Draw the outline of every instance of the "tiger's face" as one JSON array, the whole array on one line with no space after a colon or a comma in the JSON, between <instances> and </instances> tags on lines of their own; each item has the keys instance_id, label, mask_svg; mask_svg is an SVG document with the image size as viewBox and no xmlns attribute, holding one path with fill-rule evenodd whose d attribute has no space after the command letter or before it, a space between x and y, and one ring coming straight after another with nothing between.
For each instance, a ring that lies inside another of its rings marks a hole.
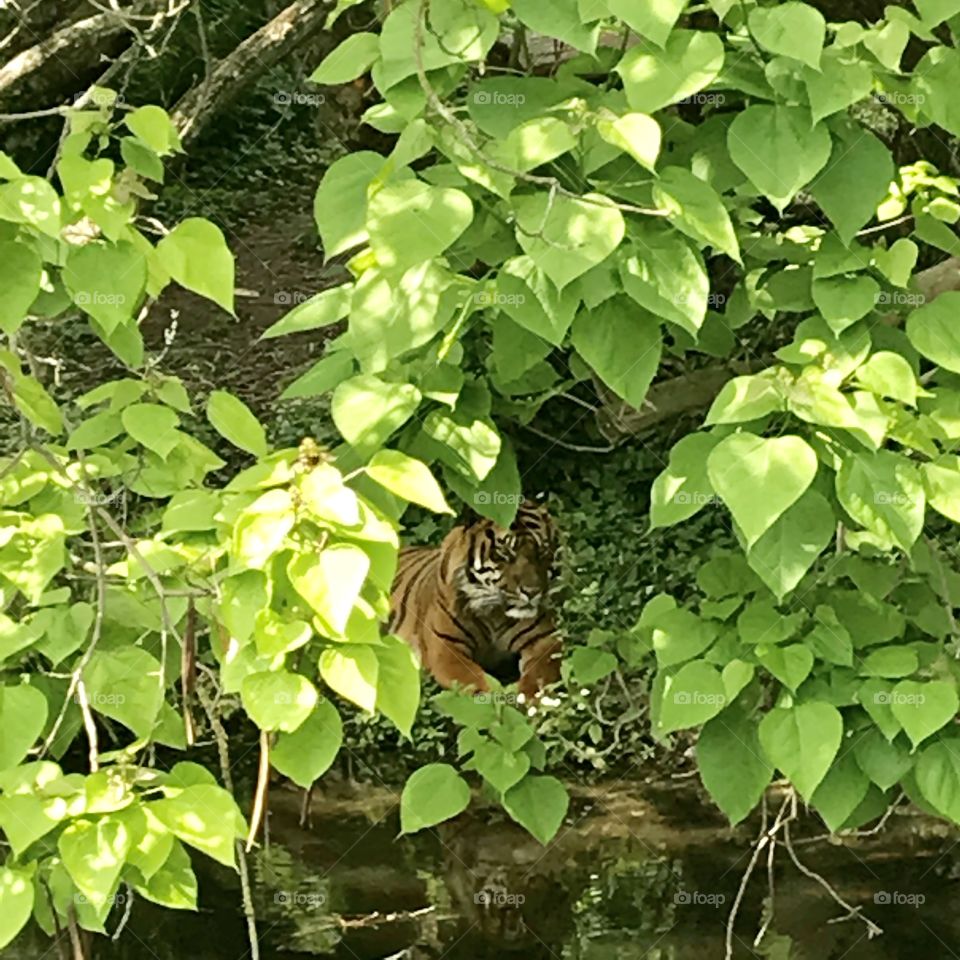
<instances>
[{"instance_id":1,"label":"tiger's face","mask_svg":"<svg viewBox=\"0 0 960 960\"><path fill-rule=\"evenodd\" d=\"M537 617L546 610L550 574L555 552L555 533L553 523L544 507L527 502L522 505L510 529L499 528L493 521L483 519L463 531L465 546L463 561L457 571L456 582L469 610L479 616L503 615L512 619L527 619Z\"/></svg>"}]
</instances>

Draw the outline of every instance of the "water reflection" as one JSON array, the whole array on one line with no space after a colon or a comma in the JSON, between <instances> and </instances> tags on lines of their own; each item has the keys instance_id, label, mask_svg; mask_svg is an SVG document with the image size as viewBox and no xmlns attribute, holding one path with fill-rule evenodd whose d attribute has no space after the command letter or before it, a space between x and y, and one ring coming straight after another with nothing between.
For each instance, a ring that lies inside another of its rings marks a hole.
<instances>
[{"instance_id":1,"label":"water reflection","mask_svg":"<svg viewBox=\"0 0 960 960\"><path fill-rule=\"evenodd\" d=\"M365 791L361 800L317 800L310 826L298 824L298 796L280 791L274 793L270 823L271 843L253 862L263 958L324 957L339 960L480 960L521 956L529 960L717 960L724 957L725 923L742 875L755 824L732 833L687 790L623 787L580 798L573 821L546 850L492 808L416 836L399 839L394 797L385 791ZM748 889L735 932L735 957L792 960L899 960L960 957L960 920L954 907L957 891L952 875L952 830L919 817L895 817L883 835L840 844L824 843L799 847L802 856L886 932L871 940L861 921L831 922L844 913L827 893L785 860L774 867L775 915L760 945L752 944L767 909L768 880L765 862ZM116 946L98 940L95 957L110 960L171 960L187 955L196 960L243 960L248 956L232 875L203 865L200 914L172 914L138 902L124 938ZM25 946L4 953L14 960L43 955Z\"/></svg>"}]
</instances>

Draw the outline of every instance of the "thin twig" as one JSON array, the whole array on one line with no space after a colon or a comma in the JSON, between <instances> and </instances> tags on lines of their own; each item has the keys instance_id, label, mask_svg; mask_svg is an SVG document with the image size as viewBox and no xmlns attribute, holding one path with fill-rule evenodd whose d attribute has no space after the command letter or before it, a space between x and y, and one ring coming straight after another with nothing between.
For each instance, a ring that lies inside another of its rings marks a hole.
<instances>
[{"instance_id":1,"label":"thin twig","mask_svg":"<svg viewBox=\"0 0 960 960\"><path fill-rule=\"evenodd\" d=\"M818 883L831 897L837 904L847 911L847 916L841 919L858 918L866 925L868 939L881 934L884 930L863 914L860 907L855 907L844 899L840 895L823 876L802 863L795 852L790 835L790 821L795 818L796 810L796 793L792 794L793 811L790 818L785 822L783 843L793 863L802 874Z\"/></svg>"},{"instance_id":2,"label":"thin twig","mask_svg":"<svg viewBox=\"0 0 960 960\"><path fill-rule=\"evenodd\" d=\"M254 844L265 814L269 787L270 765L269 761L270 747L270 736L268 731L261 730L259 740L260 753L259 757L258 774L246 845L246 852L250 852L253 848Z\"/></svg>"},{"instance_id":3,"label":"thin twig","mask_svg":"<svg viewBox=\"0 0 960 960\"><path fill-rule=\"evenodd\" d=\"M228 736L219 718L216 706L218 698L211 701L202 684L198 684L197 695L205 712L216 742L222 779L225 787L230 793L234 794L234 786L230 765ZM235 843L238 871L241 885L242 903L247 929L251 960L260 960L259 945L256 923L256 916L253 900L248 866L243 842L238 838Z\"/></svg>"}]
</instances>

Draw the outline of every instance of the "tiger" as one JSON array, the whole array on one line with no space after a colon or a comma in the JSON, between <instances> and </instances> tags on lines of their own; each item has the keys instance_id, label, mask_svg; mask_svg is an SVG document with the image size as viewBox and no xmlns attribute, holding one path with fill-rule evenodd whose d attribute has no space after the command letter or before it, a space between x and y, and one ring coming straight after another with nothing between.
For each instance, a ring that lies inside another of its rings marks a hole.
<instances>
[{"instance_id":1,"label":"tiger","mask_svg":"<svg viewBox=\"0 0 960 960\"><path fill-rule=\"evenodd\" d=\"M519 680L518 691L527 702L539 696L545 687L559 679L561 645L554 616L548 604L549 580L557 549L555 526L546 508L528 500L522 503L509 530L485 518L453 528L438 547L409 547L401 550L392 590L389 630L411 645L423 666L445 689L457 685L478 692L489 692L488 674L504 684Z\"/></svg>"}]
</instances>

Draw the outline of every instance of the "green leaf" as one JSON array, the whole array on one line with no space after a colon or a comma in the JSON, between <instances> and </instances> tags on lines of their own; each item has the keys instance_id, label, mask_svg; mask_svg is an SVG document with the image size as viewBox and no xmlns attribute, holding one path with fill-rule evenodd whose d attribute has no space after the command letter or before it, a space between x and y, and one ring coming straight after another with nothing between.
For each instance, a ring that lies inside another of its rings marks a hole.
<instances>
[{"instance_id":1,"label":"green leaf","mask_svg":"<svg viewBox=\"0 0 960 960\"><path fill-rule=\"evenodd\" d=\"M571 334L572 343L581 357L585 360L608 387L634 407L641 407L660 362L662 340L659 322L627 297L618 296L606 301L593 311L581 311L575 319ZM624 350L624 344L630 344L630 350Z\"/></svg>"},{"instance_id":2,"label":"green leaf","mask_svg":"<svg viewBox=\"0 0 960 960\"><path fill-rule=\"evenodd\" d=\"M873 650L864 658L859 671L862 675L887 678L897 678L912 675L918 668L919 664L916 652L912 649L896 646L887 646Z\"/></svg>"},{"instance_id":3,"label":"green leaf","mask_svg":"<svg viewBox=\"0 0 960 960\"><path fill-rule=\"evenodd\" d=\"M659 208L667 210L671 222L681 231L695 240L713 247L715 251L726 254L736 261L740 261L739 245L728 213L719 196L712 186L685 168L676 166L663 168L654 184L653 191L654 200Z\"/></svg>"},{"instance_id":4,"label":"green leaf","mask_svg":"<svg viewBox=\"0 0 960 960\"><path fill-rule=\"evenodd\" d=\"M43 268L43 262L33 249L25 244L3 239L0 243L0 329L9 334L16 333L40 291Z\"/></svg>"},{"instance_id":5,"label":"green leaf","mask_svg":"<svg viewBox=\"0 0 960 960\"><path fill-rule=\"evenodd\" d=\"M5 866L0 869L0 949L4 948L15 938L30 919L34 903L34 887L31 872Z\"/></svg>"},{"instance_id":6,"label":"green leaf","mask_svg":"<svg viewBox=\"0 0 960 960\"><path fill-rule=\"evenodd\" d=\"M32 687L20 684L0 687L0 771L16 766L22 761L43 730L47 719L48 708L46 699L40 691Z\"/></svg>"},{"instance_id":7,"label":"green leaf","mask_svg":"<svg viewBox=\"0 0 960 960\"><path fill-rule=\"evenodd\" d=\"M960 374L960 333L956 321L957 312L960 308L960 292L947 291L911 313L907 320L906 331L911 344L923 355L945 369Z\"/></svg>"},{"instance_id":8,"label":"green leaf","mask_svg":"<svg viewBox=\"0 0 960 960\"><path fill-rule=\"evenodd\" d=\"M178 427L180 420L176 412L164 405L149 403L134 403L124 408L120 416L123 427L132 438L145 447L157 453L160 457L165 458L179 444L181 437Z\"/></svg>"},{"instance_id":9,"label":"green leaf","mask_svg":"<svg viewBox=\"0 0 960 960\"><path fill-rule=\"evenodd\" d=\"M940 680L925 682L901 680L890 693L889 703L894 716L899 722L915 747L955 718L960 704L956 690L952 683Z\"/></svg>"},{"instance_id":10,"label":"green leaf","mask_svg":"<svg viewBox=\"0 0 960 960\"><path fill-rule=\"evenodd\" d=\"M213 427L225 438L235 446L258 457L267 455L268 448L264 429L251 411L244 403L227 391L215 390L209 396L206 410L207 418Z\"/></svg>"},{"instance_id":11,"label":"green leaf","mask_svg":"<svg viewBox=\"0 0 960 960\"><path fill-rule=\"evenodd\" d=\"M366 73L380 57L380 39L377 34L361 32L352 34L329 53L309 77L310 81L318 84L331 85L347 84Z\"/></svg>"},{"instance_id":12,"label":"green leaf","mask_svg":"<svg viewBox=\"0 0 960 960\"><path fill-rule=\"evenodd\" d=\"M108 334L120 326L131 321L145 291L147 280L147 262L142 253L129 243L110 245L102 243L90 243L80 247L70 247L62 275L63 281L74 303L99 322Z\"/></svg>"},{"instance_id":13,"label":"green leaf","mask_svg":"<svg viewBox=\"0 0 960 960\"><path fill-rule=\"evenodd\" d=\"M915 0L914 5L920 13L920 17L925 27L933 27L945 20L955 16L960 12L960 0Z\"/></svg>"},{"instance_id":14,"label":"green leaf","mask_svg":"<svg viewBox=\"0 0 960 960\"><path fill-rule=\"evenodd\" d=\"M803 644L793 644L785 646L757 647L757 658L764 667L785 686L795 692L799 686L808 676L813 666L814 658L813 653Z\"/></svg>"},{"instance_id":15,"label":"green leaf","mask_svg":"<svg viewBox=\"0 0 960 960\"><path fill-rule=\"evenodd\" d=\"M503 805L508 814L536 838L541 844L546 845L557 833L567 812L569 800L566 788L559 780L551 776L528 775L503 795Z\"/></svg>"},{"instance_id":16,"label":"green leaf","mask_svg":"<svg viewBox=\"0 0 960 960\"><path fill-rule=\"evenodd\" d=\"M708 459L708 473L712 486L730 510L737 524L743 533L748 547L752 547L783 513L803 495L817 472L817 458L812 448L801 437L789 436L767 439L747 433L738 433L725 438L711 452Z\"/></svg>"},{"instance_id":17,"label":"green leaf","mask_svg":"<svg viewBox=\"0 0 960 960\"><path fill-rule=\"evenodd\" d=\"M288 733L294 732L312 712L317 703L318 695L315 687L302 675L281 670L274 672L261 672L253 673L244 678L241 687L241 698L245 711L259 729L267 731L279 730Z\"/></svg>"},{"instance_id":18,"label":"green leaf","mask_svg":"<svg viewBox=\"0 0 960 960\"><path fill-rule=\"evenodd\" d=\"M434 410L423 420L423 430L429 437L446 446L441 450L441 456L449 452L450 456L445 460L457 469L468 472L471 478L481 482L489 476L499 461L502 442L494 424L488 417L481 417L459 412L449 415L439 410Z\"/></svg>"},{"instance_id":19,"label":"green leaf","mask_svg":"<svg viewBox=\"0 0 960 960\"><path fill-rule=\"evenodd\" d=\"M177 152L182 152L182 147L176 128L165 110L157 105L147 105L136 109L125 115L124 122L128 129L159 156L164 156Z\"/></svg>"},{"instance_id":20,"label":"green leaf","mask_svg":"<svg viewBox=\"0 0 960 960\"><path fill-rule=\"evenodd\" d=\"M160 684L160 663L142 647L126 646L107 650L96 650L83 673L89 702L94 711L118 721L142 738L152 735L164 698L164 692Z\"/></svg>"},{"instance_id":21,"label":"green leaf","mask_svg":"<svg viewBox=\"0 0 960 960\"><path fill-rule=\"evenodd\" d=\"M812 631L804 637L804 642L820 660L842 666L853 666L853 643L849 631L841 624L832 608L821 604L816 609L816 623Z\"/></svg>"},{"instance_id":22,"label":"green leaf","mask_svg":"<svg viewBox=\"0 0 960 960\"><path fill-rule=\"evenodd\" d=\"M887 790L899 782L913 766L913 758L905 747L900 743L888 741L878 729L867 729L858 739L854 747L854 754L861 769L880 789Z\"/></svg>"},{"instance_id":23,"label":"green leaf","mask_svg":"<svg viewBox=\"0 0 960 960\"><path fill-rule=\"evenodd\" d=\"M795 503L790 506L754 544L747 555L749 565L780 600L794 589L832 539L836 522L830 503L816 490L808 489Z\"/></svg>"},{"instance_id":24,"label":"green leaf","mask_svg":"<svg viewBox=\"0 0 960 960\"><path fill-rule=\"evenodd\" d=\"M825 37L826 25L823 15L811 5L790 1L774 7L755 7L749 14L748 21L750 29L759 44L771 53L801 61L818 70Z\"/></svg>"},{"instance_id":25,"label":"green leaf","mask_svg":"<svg viewBox=\"0 0 960 960\"><path fill-rule=\"evenodd\" d=\"M605 0L609 13L621 19L633 30L652 41L658 47L663 47L686 4L686 0L663 0L653 3L637 3L632 0Z\"/></svg>"},{"instance_id":26,"label":"green leaf","mask_svg":"<svg viewBox=\"0 0 960 960\"><path fill-rule=\"evenodd\" d=\"M691 433L676 443L671 450L667 468L657 476L651 487L650 502L651 528L667 526L683 521L693 516L709 503L713 502L714 492L707 475L707 457L719 441L718 437L709 433Z\"/></svg>"},{"instance_id":27,"label":"green leaf","mask_svg":"<svg viewBox=\"0 0 960 960\"><path fill-rule=\"evenodd\" d=\"M230 313L234 314L234 258L226 243L222 232L215 224L200 218L189 218L178 225L158 243L156 250L160 262L174 280L186 288L213 301Z\"/></svg>"},{"instance_id":28,"label":"green leaf","mask_svg":"<svg viewBox=\"0 0 960 960\"><path fill-rule=\"evenodd\" d=\"M619 244L624 235L625 225L622 215L610 199L600 194L586 194L583 199L549 195L542 191L536 194L519 196L513 200L517 226L517 239L521 247L560 289L606 259Z\"/></svg>"},{"instance_id":29,"label":"green leaf","mask_svg":"<svg viewBox=\"0 0 960 960\"><path fill-rule=\"evenodd\" d=\"M38 176L24 176L0 185L0 219L16 223L30 224L46 235L55 239L59 237L61 225L61 204L57 193L48 181Z\"/></svg>"},{"instance_id":30,"label":"green leaf","mask_svg":"<svg viewBox=\"0 0 960 960\"><path fill-rule=\"evenodd\" d=\"M365 469L368 475L392 493L412 503L418 504L438 513L454 513L446 501L442 491L428 467L420 461L394 450L380 450L371 460Z\"/></svg>"},{"instance_id":31,"label":"green leaf","mask_svg":"<svg viewBox=\"0 0 960 960\"><path fill-rule=\"evenodd\" d=\"M115 889L131 845L132 838L123 822L117 816L107 816L93 822L86 820L77 820L68 825L59 837L57 846L65 868L78 889L87 899L100 919L104 918L110 907L110 898Z\"/></svg>"},{"instance_id":32,"label":"green leaf","mask_svg":"<svg viewBox=\"0 0 960 960\"><path fill-rule=\"evenodd\" d=\"M510 6L517 17L527 26L537 33L556 38L592 55L597 45L599 29L598 24L586 25L581 19L576 0L554 0L548 7L538 0L511 0Z\"/></svg>"},{"instance_id":33,"label":"green leaf","mask_svg":"<svg viewBox=\"0 0 960 960\"><path fill-rule=\"evenodd\" d=\"M877 306L880 292L880 288L876 281L866 276L847 277L838 276L826 278L815 279L812 284L811 291L814 302L835 334L839 335L848 327L872 311Z\"/></svg>"},{"instance_id":34,"label":"green leaf","mask_svg":"<svg viewBox=\"0 0 960 960\"><path fill-rule=\"evenodd\" d=\"M754 105L738 113L729 127L727 143L730 155L736 165L751 181L760 193L764 195L782 212L798 192L812 180L827 164L831 151L829 130L822 124L811 125L809 112L804 107L780 105Z\"/></svg>"},{"instance_id":35,"label":"green leaf","mask_svg":"<svg viewBox=\"0 0 960 960\"><path fill-rule=\"evenodd\" d=\"M751 375L735 377L726 383L713 402L704 421L705 425L711 425L723 423L737 423L751 421L785 409L785 401L782 389L778 382L768 377Z\"/></svg>"},{"instance_id":36,"label":"green leaf","mask_svg":"<svg viewBox=\"0 0 960 960\"><path fill-rule=\"evenodd\" d=\"M334 161L326 171L315 194L314 213L326 260L366 242L368 238L366 225L368 190L383 168L386 158L372 151L356 151Z\"/></svg>"},{"instance_id":37,"label":"green leaf","mask_svg":"<svg viewBox=\"0 0 960 960\"><path fill-rule=\"evenodd\" d=\"M848 751L838 757L810 799L810 801L833 833L841 828L861 803L869 789L869 781L858 765L852 752Z\"/></svg>"},{"instance_id":38,"label":"green leaf","mask_svg":"<svg viewBox=\"0 0 960 960\"><path fill-rule=\"evenodd\" d=\"M873 85L873 73L868 64L858 58L855 52L829 48L824 51L820 71L810 68L804 70L803 77L809 99L814 124L826 117L846 109L869 95Z\"/></svg>"},{"instance_id":39,"label":"green leaf","mask_svg":"<svg viewBox=\"0 0 960 960\"><path fill-rule=\"evenodd\" d=\"M621 59L615 69L621 76L629 105L633 110L651 114L665 106L682 101L703 89L717 77L724 63L724 46L719 36L709 31L674 30L669 37L663 50L648 51L641 44L630 48Z\"/></svg>"},{"instance_id":40,"label":"green leaf","mask_svg":"<svg viewBox=\"0 0 960 960\"><path fill-rule=\"evenodd\" d=\"M954 522L960 523L960 457L953 455L943 455L933 462L922 464L921 468L928 502L933 509Z\"/></svg>"},{"instance_id":41,"label":"green leaf","mask_svg":"<svg viewBox=\"0 0 960 960\"><path fill-rule=\"evenodd\" d=\"M675 675L666 677L662 694L657 730L658 734L666 734L677 730L701 725L719 713L726 704L726 693L720 672L712 665L704 660L695 660L684 665Z\"/></svg>"},{"instance_id":42,"label":"green leaf","mask_svg":"<svg viewBox=\"0 0 960 960\"><path fill-rule=\"evenodd\" d=\"M340 383L334 392L331 411L334 422L341 433L351 445L364 449L374 449L382 445L394 431L411 417L419 405L421 397L419 390L411 384L386 382L373 375L360 375Z\"/></svg>"},{"instance_id":43,"label":"green leaf","mask_svg":"<svg viewBox=\"0 0 960 960\"><path fill-rule=\"evenodd\" d=\"M580 301L575 288L569 287L561 293L540 267L528 256L520 256L509 259L502 265L496 281L497 287L493 305L504 312L522 327L555 346L561 345L573 319Z\"/></svg>"},{"instance_id":44,"label":"green leaf","mask_svg":"<svg viewBox=\"0 0 960 960\"><path fill-rule=\"evenodd\" d=\"M910 363L900 354L887 351L879 351L871 356L856 372L856 379L859 385L879 396L895 399L912 406L916 405L917 396L919 385Z\"/></svg>"},{"instance_id":45,"label":"green leaf","mask_svg":"<svg viewBox=\"0 0 960 960\"><path fill-rule=\"evenodd\" d=\"M591 685L611 674L619 666L616 656L610 652L592 647L579 646L574 649L570 657L570 663L574 678L579 685Z\"/></svg>"},{"instance_id":46,"label":"green leaf","mask_svg":"<svg viewBox=\"0 0 960 960\"><path fill-rule=\"evenodd\" d=\"M440 763L432 763L421 767L409 777L402 791L400 803L401 832L405 834L413 833L457 816L466 809L470 801L470 788L451 765Z\"/></svg>"},{"instance_id":47,"label":"green leaf","mask_svg":"<svg viewBox=\"0 0 960 960\"><path fill-rule=\"evenodd\" d=\"M334 636L342 635L370 568L370 560L368 554L358 546L346 543L335 543L316 553L303 553L293 558L288 565L288 572L292 585L318 615L326 628Z\"/></svg>"},{"instance_id":48,"label":"green leaf","mask_svg":"<svg viewBox=\"0 0 960 960\"><path fill-rule=\"evenodd\" d=\"M660 614L653 623L653 645L659 667L663 668L678 664L697 656L709 647L716 637L716 624L702 620L686 609L673 609Z\"/></svg>"},{"instance_id":49,"label":"green leaf","mask_svg":"<svg viewBox=\"0 0 960 960\"><path fill-rule=\"evenodd\" d=\"M791 707L777 707L766 714L760 724L759 733L761 745L767 758L787 776L805 800L810 801L814 792L825 776L837 753L842 739L843 723L839 710L827 702L810 701Z\"/></svg>"},{"instance_id":50,"label":"green leaf","mask_svg":"<svg viewBox=\"0 0 960 960\"><path fill-rule=\"evenodd\" d=\"M836 477L836 491L841 504L851 517L872 533L909 551L922 531L925 508L925 496L918 467L905 457L887 450L882 450L872 454L859 453L844 458Z\"/></svg>"},{"instance_id":51,"label":"green leaf","mask_svg":"<svg viewBox=\"0 0 960 960\"><path fill-rule=\"evenodd\" d=\"M399 637L387 636L382 645L376 649L378 664L376 709L387 717L405 737L411 737L411 730L420 704L420 665L410 646Z\"/></svg>"},{"instance_id":52,"label":"green leaf","mask_svg":"<svg viewBox=\"0 0 960 960\"><path fill-rule=\"evenodd\" d=\"M653 172L660 151L662 135L660 126L655 119L644 113L632 112L613 119L602 117L597 121L597 131L602 139L628 154L642 166Z\"/></svg>"},{"instance_id":53,"label":"green leaf","mask_svg":"<svg viewBox=\"0 0 960 960\"><path fill-rule=\"evenodd\" d=\"M280 336L319 329L338 322L349 314L351 298L354 288L351 284L343 284L323 291L296 306L278 321L273 324L261 335L261 339L269 339Z\"/></svg>"},{"instance_id":54,"label":"green leaf","mask_svg":"<svg viewBox=\"0 0 960 960\"><path fill-rule=\"evenodd\" d=\"M231 794L217 785L188 785L175 796L147 803L145 809L152 814L183 842L199 850L220 863L235 868L235 839L245 828L243 817Z\"/></svg>"},{"instance_id":55,"label":"green leaf","mask_svg":"<svg viewBox=\"0 0 960 960\"><path fill-rule=\"evenodd\" d=\"M358 281L352 298L348 334L350 347L365 373L377 373L387 368L394 358L431 340L452 318L456 305L457 292L452 286L453 277L448 269L436 261L429 260L407 269L399 279L390 280L378 270L369 270Z\"/></svg>"},{"instance_id":56,"label":"green leaf","mask_svg":"<svg viewBox=\"0 0 960 960\"><path fill-rule=\"evenodd\" d=\"M857 232L875 216L877 207L886 196L895 173L893 159L887 147L870 132L857 126L834 144L831 161L810 187L810 192L834 225L844 243L849 244Z\"/></svg>"},{"instance_id":57,"label":"green leaf","mask_svg":"<svg viewBox=\"0 0 960 960\"><path fill-rule=\"evenodd\" d=\"M473 204L466 194L456 189L435 187L417 180L405 180L386 185L376 192L369 201L366 220L370 243L379 265L383 270L401 272L412 266L441 255L463 232L473 220Z\"/></svg>"},{"instance_id":58,"label":"green leaf","mask_svg":"<svg viewBox=\"0 0 960 960\"><path fill-rule=\"evenodd\" d=\"M926 746L918 761L916 768L916 781L922 795L936 810L956 823L960 823L960 755L956 748L956 740L945 741L941 740Z\"/></svg>"},{"instance_id":59,"label":"green leaf","mask_svg":"<svg viewBox=\"0 0 960 960\"><path fill-rule=\"evenodd\" d=\"M892 741L902 728L898 719L894 716L891 705L892 701L892 685L880 679L870 679L861 684L858 694L858 701L888 741Z\"/></svg>"},{"instance_id":60,"label":"green leaf","mask_svg":"<svg viewBox=\"0 0 960 960\"><path fill-rule=\"evenodd\" d=\"M652 313L680 326L696 341L706 316L709 294L709 279L701 256L677 231L651 225L645 225L632 230L636 242L632 255L621 261L619 270L624 292Z\"/></svg>"},{"instance_id":61,"label":"green leaf","mask_svg":"<svg viewBox=\"0 0 960 960\"><path fill-rule=\"evenodd\" d=\"M927 50L913 71L913 86L924 115L954 136L960 135L960 113L954 98L950 95L960 81L960 58L955 48L938 45Z\"/></svg>"},{"instance_id":62,"label":"green leaf","mask_svg":"<svg viewBox=\"0 0 960 960\"><path fill-rule=\"evenodd\" d=\"M342 721L336 709L326 698L320 698L314 710L293 733L280 733L271 751L270 756L271 763L281 773L306 790L330 768L338 753L343 739Z\"/></svg>"},{"instance_id":63,"label":"green leaf","mask_svg":"<svg viewBox=\"0 0 960 960\"><path fill-rule=\"evenodd\" d=\"M57 796L46 798L29 795L7 795L0 798L0 827L15 856L20 858L30 845L55 829L64 818L70 814L66 798Z\"/></svg>"},{"instance_id":64,"label":"green leaf","mask_svg":"<svg viewBox=\"0 0 960 960\"><path fill-rule=\"evenodd\" d=\"M325 394L353 375L355 371L354 359L348 351L334 353L320 360L284 389L280 396L281 400L301 397L310 397Z\"/></svg>"},{"instance_id":65,"label":"green leaf","mask_svg":"<svg viewBox=\"0 0 960 960\"><path fill-rule=\"evenodd\" d=\"M322 678L333 690L371 714L376 709L379 665L376 653L371 646L356 644L340 644L323 651L320 658L320 673Z\"/></svg>"},{"instance_id":66,"label":"green leaf","mask_svg":"<svg viewBox=\"0 0 960 960\"><path fill-rule=\"evenodd\" d=\"M502 794L521 781L528 772L531 765L530 758L524 753L515 753L495 741L485 739L478 743L474 751L473 760L474 767L497 792Z\"/></svg>"},{"instance_id":67,"label":"green leaf","mask_svg":"<svg viewBox=\"0 0 960 960\"><path fill-rule=\"evenodd\" d=\"M551 161L575 148L578 142L569 124L556 117L539 117L520 124L512 129L504 139L489 148L488 154L494 161L513 170L528 171Z\"/></svg>"},{"instance_id":68,"label":"green leaf","mask_svg":"<svg viewBox=\"0 0 960 960\"><path fill-rule=\"evenodd\" d=\"M737 706L731 706L705 724L698 737L696 747L697 767L704 787L733 825L739 823L756 807L772 777L773 767L765 758L761 749L756 721Z\"/></svg>"},{"instance_id":69,"label":"green leaf","mask_svg":"<svg viewBox=\"0 0 960 960\"><path fill-rule=\"evenodd\" d=\"M143 883L131 879L131 886L146 899L170 909L196 910L198 890L196 877L193 870L189 855L181 844L174 840L167 858L160 868Z\"/></svg>"}]
</instances>

